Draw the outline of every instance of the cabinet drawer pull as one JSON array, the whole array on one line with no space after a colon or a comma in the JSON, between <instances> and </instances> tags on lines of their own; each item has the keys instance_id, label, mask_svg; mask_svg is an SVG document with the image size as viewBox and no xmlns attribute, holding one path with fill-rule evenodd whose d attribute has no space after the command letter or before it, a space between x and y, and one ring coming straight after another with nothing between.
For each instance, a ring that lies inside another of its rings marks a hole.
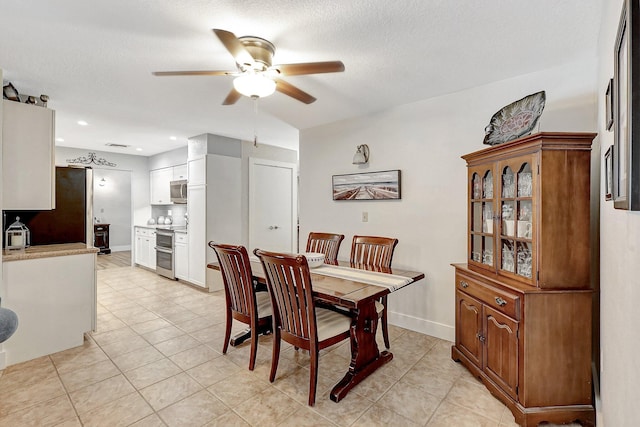
<instances>
[{"instance_id":1,"label":"cabinet drawer pull","mask_svg":"<svg viewBox=\"0 0 640 427\"><path fill-rule=\"evenodd\" d=\"M502 307L506 305L507 303L508 302L499 297L496 297L495 300L498 305Z\"/></svg>"},{"instance_id":2,"label":"cabinet drawer pull","mask_svg":"<svg viewBox=\"0 0 640 427\"><path fill-rule=\"evenodd\" d=\"M463 281L460 281L460 284L462 288L467 288L469 286L467 282Z\"/></svg>"}]
</instances>

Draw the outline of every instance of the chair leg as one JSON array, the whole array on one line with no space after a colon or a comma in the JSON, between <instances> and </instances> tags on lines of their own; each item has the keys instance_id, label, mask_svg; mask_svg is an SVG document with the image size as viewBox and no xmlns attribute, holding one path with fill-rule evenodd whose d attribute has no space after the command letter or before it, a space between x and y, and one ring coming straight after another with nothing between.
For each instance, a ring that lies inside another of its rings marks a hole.
<instances>
[{"instance_id":1,"label":"chair leg","mask_svg":"<svg viewBox=\"0 0 640 427\"><path fill-rule=\"evenodd\" d=\"M318 351L310 350L310 379L309 398L308 402L309 406L314 406L315 402L316 392L317 387L318 367Z\"/></svg>"},{"instance_id":2,"label":"chair leg","mask_svg":"<svg viewBox=\"0 0 640 427\"><path fill-rule=\"evenodd\" d=\"M250 355L249 370L253 371L255 366L256 357L258 344L258 335L259 335L257 326L255 324L251 326L251 344Z\"/></svg>"},{"instance_id":3,"label":"chair leg","mask_svg":"<svg viewBox=\"0 0 640 427\"><path fill-rule=\"evenodd\" d=\"M269 379L270 382L274 382L278 365L280 349L280 331L278 328L274 328L273 335L273 344L271 369Z\"/></svg>"},{"instance_id":4,"label":"chair leg","mask_svg":"<svg viewBox=\"0 0 640 427\"><path fill-rule=\"evenodd\" d=\"M382 330L385 346L388 350L390 347L389 336L388 332L387 311L387 297L386 295L381 298L381 303L383 304L384 308L382 315L381 321L382 323Z\"/></svg>"},{"instance_id":5,"label":"chair leg","mask_svg":"<svg viewBox=\"0 0 640 427\"><path fill-rule=\"evenodd\" d=\"M233 320L231 310L227 308L226 317L226 324L225 335L222 354L226 354L229 345L231 333L232 322Z\"/></svg>"}]
</instances>

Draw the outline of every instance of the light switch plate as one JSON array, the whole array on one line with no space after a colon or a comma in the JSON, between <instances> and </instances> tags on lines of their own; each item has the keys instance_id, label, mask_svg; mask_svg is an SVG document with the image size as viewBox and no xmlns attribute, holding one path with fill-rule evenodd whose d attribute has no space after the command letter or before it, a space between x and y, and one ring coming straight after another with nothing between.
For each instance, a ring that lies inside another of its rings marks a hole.
<instances>
[{"instance_id":1,"label":"light switch plate","mask_svg":"<svg viewBox=\"0 0 640 427\"><path fill-rule=\"evenodd\" d=\"M368 212L362 212L362 222L368 222Z\"/></svg>"}]
</instances>

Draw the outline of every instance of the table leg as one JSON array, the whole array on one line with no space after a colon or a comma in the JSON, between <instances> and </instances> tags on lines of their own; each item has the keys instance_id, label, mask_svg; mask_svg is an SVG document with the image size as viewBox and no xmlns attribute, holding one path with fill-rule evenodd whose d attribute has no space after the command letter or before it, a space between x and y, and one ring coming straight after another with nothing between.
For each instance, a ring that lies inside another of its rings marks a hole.
<instances>
[{"instance_id":1,"label":"table leg","mask_svg":"<svg viewBox=\"0 0 640 427\"><path fill-rule=\"evenodd\" d=\"M250 338L251 336L251 330L252 329L248 328L244 330L231 337L229 344L234 347L239 345Z\"/></svg>"},{"instance_id":2,"label":"table leg","mask_svg":"<svg viewBox=\"0 0 640 427\"><path fill-rule=\"evenodd\" d=\"M350 389L352 388L381 366L391 361L393 357L392 353L386 351L380 352L375 338L377 329L378 317L375 307L375 301L372 299L356 311L351 327L351 361L349 369L343 378L332 390L330 396L332 401L337 402L344 398Z\"/></svg>"},{"instance_id":3,"label":"table leg","mask_svg":"<svg viewBox=\"0 0 640 427\"><path fill-rule=\"evenodd\" d=\"M238 346L247 340L251 338L251 330L252 329L248 328L244 330L231 337L229 344L234 347ZM271 326L266 326L264 327L259 327L258 331L259 335L267 335L271 333Z\"/></svg>"}]
</instances>

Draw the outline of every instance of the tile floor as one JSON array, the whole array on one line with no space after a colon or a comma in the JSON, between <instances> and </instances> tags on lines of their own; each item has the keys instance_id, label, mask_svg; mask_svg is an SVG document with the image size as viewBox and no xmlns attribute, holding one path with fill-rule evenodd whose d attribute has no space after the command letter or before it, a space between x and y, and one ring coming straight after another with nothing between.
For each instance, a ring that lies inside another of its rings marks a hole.
<instances>
[{"instance_id":1,"label":"tile floor","mask_svg":"<svg viewBox=\"0 0 640 427\"><path fill-rule=\"evenodd\" d=\"M9 367L0 373L0 426L269 426L273 425L292 426L484 426L515 427L513 415L461 366L450 360L450 342L391 326L390 331L394 359L355 388L339 404L329 400L328 392L347 370L350 354L348 341L323 351L320 359L317 401L315 407L308 407L308 356L290 347L283 347L277 377L273 384L268 381L271 351L271 336L261 337L255 371L248 371L248 342L221 355L224 330L223 292L206 293L139 268L121 267L98 270L98 331L87 336L83 346ZM236 331L244 326L234 322Z\"/></svg>"}]
</instances>

